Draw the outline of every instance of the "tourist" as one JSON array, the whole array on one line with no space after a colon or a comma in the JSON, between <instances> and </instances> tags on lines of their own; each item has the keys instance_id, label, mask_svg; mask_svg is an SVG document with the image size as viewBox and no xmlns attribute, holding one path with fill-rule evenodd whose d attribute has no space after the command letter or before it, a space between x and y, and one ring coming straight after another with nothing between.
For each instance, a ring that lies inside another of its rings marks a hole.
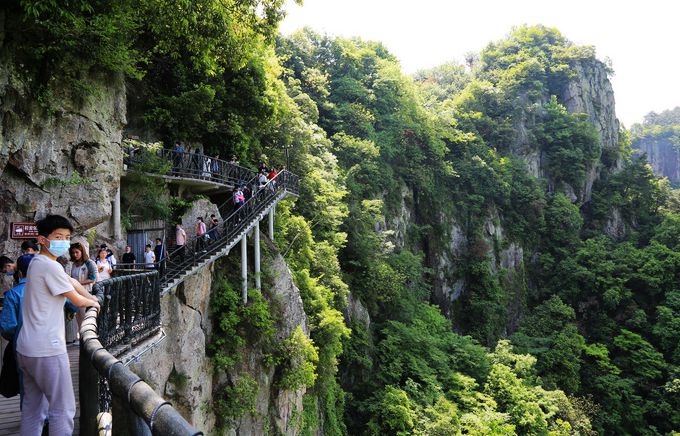
<instances>
[{"instance_id":1,"label":"tourist","mask_svg":"<svg viewBox=\"0 0 680 436\"><path fill-rule=\"evenodd\" d=\"M70 278L55 260L69 250L69 242L73 227L66 218L56 215L50 215L36 223L39 236L40 254L35 256L28 267L22 309L22 327L18 334L16 350L19 367L23 373L24 397L20 429L20 435L40 435L47 413L50 417L50 435L69 435L73 434L76 405L65 338L64 312L63 308L67 297L75 306L100 308L96 298L88 294L77 281Z\"/></svg>"},{"instance_id":2,"label":"tourist","mask_svg":"<svg viewBox=\"0 0 680 436\"><path fill-rule=\"evenodd\" d=\"M100 248L98 255L98 257L95 261L97 268L97 282L99 282L111 278L112 269L112 265L107 259L107 255L108 253L106 248Z\"/></svg>"},{"instance_id":3,"label":"tourist","mask_svg":"<svg viewBox=\"0 0 680 436\"><path fill-rule=\"evenodd\" d=\"M197 243L197 252L198 250L203 251L205 251L205 243L206 243L205 239L206 229L206 225L203 221L203 217L198 217L197 220L197 236L198 234Z\"/></svg>"},{"instance_id":4,"label":"tourist","mask_svg":"<svg viewBox=\"0 0 680 436\"><path fill-rule=\"evenodd\" d=\"M21 253L24 254L38 254L39 252L39 245L37 239L32 239L24 241L21 245Z\"/></svg>"},{"instance_id":5,"label":"tourist","mask_svg":"<svg viewBox=\"0 0 680 436\"><path fill-rule=\"evenodd\" d=\"M156 244L154 248L154 253L156 261L160 261L167 257L168 253L167 252L164 248L162 241L160 238L156 238Z\"/></svg>"},{"instance_id":6,"label":"tourist","mask_svg":"<svg viewBox=\"0 0 680 436\"><path fill-rule=\"evenodd\" d=\"M204 180L209 180L211 174L212 160L206 155L203 159L202 165L203 171L202 176Z\"/></svg>"},{"instance_id":7,"label":"tourist","mask_svg":"<svg viewBox=\"0 0 680 436\"><path fill-rule=\"evenodd\" d=\"M216 154L213 159L212 162L212 177L213 181L221 181L221 176L220 172L222 164L222 162L219 158L219 154Z\"/></svg>"},{"instance_id":8,"label":"tourist","mask_svg":"<svg viewBox=\"0 0 680 436\"><path fill-rule=\"evenodd\" d=\"M268 176L269 185L271 190L275 190L277 172L274 167L271 167Z\"/></svg>"},{"instance_id":9,"label":"tourist","mask_svg":"<svg viewBox=\"0 0 680 436\"><path fill-rule=\"evenodd\" d=\"M262 162L260 167L259 170L260 173L265 172L263 173L268 173L267 166L265 162Z\"/></svg>"},{"instance_id":10,"label":"tourist","mask_svg":"<svg viewBox=\"0 0 680 436\"><path fill-rule=\"evenodd\" d=\"M217 232L217 228L219 224L219 223L215 215L216 214L211 214L210 219L211 225L211 229L210 236L213 240L217 241L218 239Z\"/></svg>"},{"instance_id":11,"label":"tourist","mask_svg":"<svg viewBox=\"0 0 680 436\"><path fill-rule=\"evenodd\" d=\"M116 259L114 255L114 250L112 249L108 249L107 247L107 252L106 259L111 265L112 268L116 268L115 267L117 263Z\"/></svg>"},{"instance_id":12,"label":"tourist","mask_svg":"<svg viewBox=\"0 0 680 436\"><path fill-rule=\"evenodd\" d=\"M8 276L10 276L14 275L14 272L16 267L16 263L6 256L0 256L0 272Z\"/></svg>"},{"instance_id":13,"label":"tourist","mask_svg":"<svg viewBox=\"0 0 680 436\"><path fill-rule=\"evenodd\" d=\"M179 142L175 142L173 149L172 156L174 167L174 171L177 173L181 173L182 162L184 153L184 149L180 146Z\"/></svg>"},{"instance_id":14,"label":"tourist","mask_svg":"<svg viewBox=\"0 0 680 436\"><path fill-rule=\"evenodd\" d=\"M132 253L130 245L125 247L125 252L122 257L122 260L123 264L127 264L128 265L132 264L132 268L130 269L134 269L134 265L136 262L136 258L134 254Z\"/></svg>"},{"instance_id":15,"label":"tourist","mask_svg":"<svg viewBox=\"0 0 680 436\"><path fill-rule=\"evenodd\" d=\"M154 266L155 258L155 254L151 249L151 245L147 244L145 248L144 258L145 262L145 268L149 269L153 269L155 265Z\"/></svg>"},{"instance_id":16,"label":"tourist","mask_svg":"<svg viewBox=\"0 0 680 436\"><path fill-rule=\"evenodd\" d=\"M23 374L18 365L16 353L17 341L18 334L22 326L22 304L26 278L28 267L35 254L25 254L17 259L17 274L19 278L19 284L5 292L3 307L0 313L0 335L9 342L5 352L13 352L17 370L17 376L19 383L20 405L21 410L23 407L24 391L23 382ZM17 395L15 390L14 395Z\"/></svg>"},{"instance_id":17,"label":"tourist","mask_svg":"<svg viewBox=\"0 0 680 436\"><path fill-rule=\"evenodd\" d=\"M177 254L180 260L180 263L183 263L185 259L185 255L186 233L182 227L180 223L177 223L175 227L176 244L178 248L177 250Z\"/></svg>"},{"instance_id":18,"label":"tourist","mask_svg":"<svg viewBox=\"0 0 680 436\"><path fill-rule=\"evenodd\" d=\"M70 260L72 264L71 270L69 275L80 283L87 292L91 294L92 292L92 285L96 282L97 274L97 268L94 263L89 259L85 250L82 244L78 242L71 244L69 251ZM78 328L80 328L85 315L85 308L79 308L75 315Z\"/></svg>"}]
</instances>

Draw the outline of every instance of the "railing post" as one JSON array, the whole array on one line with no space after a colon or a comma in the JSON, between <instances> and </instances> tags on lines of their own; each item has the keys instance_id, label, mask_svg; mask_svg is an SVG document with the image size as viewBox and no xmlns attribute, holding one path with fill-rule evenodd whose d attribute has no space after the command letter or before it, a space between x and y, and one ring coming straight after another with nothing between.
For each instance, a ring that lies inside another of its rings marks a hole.
<instances>
[{"instance_id":1,"label":"railing post","mask_svg":"<svg viewBox=\"0 0 680 436\"><path fill-rule=\"evenodd\" d=\"M242 273L242 300L244 305L247 304L247 234L244 234L241 241Z\"/></svg>"},{"instance_id":2,"label":"railing post","mask_svg":"<svg viewBox=\"0 0 680 436\"><path fill-rule=\"evenodd\" d=\"M85 352L83 339L81 335L80 346L79 363L79 391L80 413L80 434L83 436L93 436L97 434L97 416L99 412L99 374L90 361L90 356Z\"/></svg>"},{"instance_id":3,"label":"railing post","mask_svg":"<svg viewBox=\"0 0 680 436\"><path fill-rule=\"evenodd\" d=\"M112 397L112 428L116 436L152 436L149 426L145 423L144 419L137 415L132 409L127 400L114 395Z\"/></svg>"},{"instance_id":4,"label":"railing post","mask_svg":"<svg viewBox=\"0 0 680 436\"><path fill-rule=\"evenodd\" d=\"M275 210L275 206L276 205L272 206L269 212L269 236L270 240L274 241L274 220Z\"/></svg>"},{"instance_id":5,"label":"railing post","mask_svg":"<svg viewBox=\"0 0 680 436\"><path fill-rule=\"evenodd\" d=\"M256 286L257 290L261 292L261 282L260 257L260 236L259 221L256 221L254 228L254 265Z\"/></svg>"}]
</instances>

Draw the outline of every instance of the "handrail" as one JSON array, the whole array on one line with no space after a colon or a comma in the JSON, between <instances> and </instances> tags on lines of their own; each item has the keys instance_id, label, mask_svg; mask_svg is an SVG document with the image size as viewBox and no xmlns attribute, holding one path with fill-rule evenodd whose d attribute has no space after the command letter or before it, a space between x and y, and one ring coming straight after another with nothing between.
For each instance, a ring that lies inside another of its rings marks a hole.
<instances>
[{"instance_id":1,"label":"handrail","mask_svg":"<svg viewBox=\"0 0 680 436\"><path fill-rule=\"evenodd\" d=\"M118 416L128 413L143 419L153 435L160 436L193 436L204 435L187 422L170 404L152 390L150 386L133 373L111 354L103 344L97 332L101 332L102 322L106 317L110 306L115 300L112 294L128 288L136 288L141 284L143 292L154 294L158 298L157 271L106 280L95 284L93 290L102 307L100 315L94 307L88 308L80 330L80 372L81 434L94 434L96 430L96 418L99 412L111 412L111 399L116 399L115 404L124 405L113 410L114 426L117 419L124 423L128 417ZM96 370L100 378L100 384L92 383L92 369ZM97 396L101 400L97 406ZM102 391L100 396L98 390Z\"/></svg>"},{"instance_id":2,"label":"handrail","mask_svg":"<svg viewBox=\"0 0 680 436\"><path fill-rule=\"evenodd\" d=\"M130 148L124 160L130 170L143 172L158 173L163 176L199 180L233 186L245 180L249 180L256 176L257 172L234 163L205 155L188 152L162 149L155 152L139 151Z\"/></svg>"}]
</instances>

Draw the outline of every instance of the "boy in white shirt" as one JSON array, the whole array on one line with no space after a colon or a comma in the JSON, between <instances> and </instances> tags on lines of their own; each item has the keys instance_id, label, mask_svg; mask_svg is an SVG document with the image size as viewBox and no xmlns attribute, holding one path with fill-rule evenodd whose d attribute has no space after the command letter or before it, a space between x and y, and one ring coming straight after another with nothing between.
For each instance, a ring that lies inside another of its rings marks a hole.
<instances>
[{"instance_id":1,"label":"boy in white shirt","mask_svg":"<svg viewBox=\"0 0 680 436\"><path fill-rule=\"evenodd\" d=\"M151 251L151 246L149 243L147 246L146 244L144 256L146 266L145 267L150 269L154 268L154 263L156 260L155 255L153 251Z\"/></svg>"},{"instance_id":2,"label":"boy in white shirt","mask_svg":"<svg viewBox=\"0 0 680 436\"><path fill-rule=\"evenodd\" d=\"M23 326L18 335L16 349L19 366L23 373L25 392L20 430L20 436L40 435L48 411L50 416L50 434L63 435L72 434L74 425L75 400L65 339L64 313L63 309L66 298L79 307L96 307L99 311L99 305L95 297L88 294L76 280L69 277L56 259L68 251L73 227L67 219L58 215L50 215L36 223L41 253L35 256L28 269L22 307Z\"/></svg>"}]
</instances>

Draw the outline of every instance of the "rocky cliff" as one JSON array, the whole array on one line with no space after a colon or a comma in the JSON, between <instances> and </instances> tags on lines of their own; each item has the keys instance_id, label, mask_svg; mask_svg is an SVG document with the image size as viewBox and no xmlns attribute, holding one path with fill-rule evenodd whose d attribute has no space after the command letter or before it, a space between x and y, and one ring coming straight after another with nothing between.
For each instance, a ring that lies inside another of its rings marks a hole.
<instances>
[{"instance_id":1,"label":"rocky cliff","mask_svg":"<svg viewBox=\"0 0 680 436\"><path fill-rule=\"evenodd\" d=\"M669 139L665 139L655 140L642 137L633 142L633 147L638 154L646 153L648 162L653 169L655 174L666 177L672 182L680 178L680 156L677 150Z\"/></svg>"},{"instance_id":2,"label":"rocky cliff","mask_svg":"<svg viewBox=\"0 0 680 436\"><path fill-rule=\"evenodd\" d=\"M2 14L0 22L0 234L8 234L9 223L15 221L32 221L51 213L61 214L70 218L79 231L91 228L109 219L113 200L118 186L122 167L121 131L126 121L125 88L122 76L88 71L74 71L72 76L78 78L80 84L87 84L88 92L67 84L52 84L52 94L49 101L36 95L36 85L14 58L16 48L3 37L6 26L17 25ZM16 252L18 242L10 240L2 243L1 252Z\"/></svg>"},{"instance_id":3,"label":"rocky cliff","mask_svg":"<svg viewBox=\"0 0 680 436\"><path fill-rule=\"evenodd\" d=\"M216 272L214 265L209 268L204 268L161 299L163 326L168 338L130 367L133 371L149 382L159 394L173 402L173 406L196 428L208 434L214 432L217 421L216 415L210 411L226 386L238 384L239 379L246 377L256 382L255 413L247 413L236 421L226 434L233 436L252 436L266 434L273 430L276 434L293 436L299 432L299 422L297 418L302 410L302 396L305 390L277 390L274 386L274 367L263 365L263 357L269 351L260 347L243 347L240 351L241 359L228 373L215 372L208 350L212 335L212 324L210 304L212 288ZM281 312L274 340L279 342L300 326L305 334L309 336L309 321L304 311L299 291L294 284L292 276L283 258L276 254L268 261L273 283L267 293ZM264 236L261 243L267 246L270 252L275 253L276 249ZM240 256L235 251L227 256Z\"/></svg>"},{"instance_id":4,"label":"rocky cliff","mask_svg":"<svg viewBox=\"0 0 680 436\"><path fill-rule=\"evenodd\" d=\"M574 78L564 85L560 102L567 108L570 113L583 113L588 115L587 119L595 128L602 148L611 147L618 147L619 123L615 113L615 102L613 89L607 75L607 68L601 61L594 60L589 62L577 62L572 65L572 69L575 74ZM534 144L532 140L531 129L537 118L541 116L541 110L534 105L528 107L521 111L516 127L517 137L513 150L514 154L526 163L528 172L533 176L549 179L546 169L549 157ZM581 201L586 202L590 200L593 183L600 175L600 169L597 162L588 166L584 183L582 187L568 187L564 194L574 202L580 200L574 192L579 190L583 193ZM550 96L544 95L541 102L546 103ZM616 162L617 168L620 167L620 162Z\"/></svg>"}]
</instances>

